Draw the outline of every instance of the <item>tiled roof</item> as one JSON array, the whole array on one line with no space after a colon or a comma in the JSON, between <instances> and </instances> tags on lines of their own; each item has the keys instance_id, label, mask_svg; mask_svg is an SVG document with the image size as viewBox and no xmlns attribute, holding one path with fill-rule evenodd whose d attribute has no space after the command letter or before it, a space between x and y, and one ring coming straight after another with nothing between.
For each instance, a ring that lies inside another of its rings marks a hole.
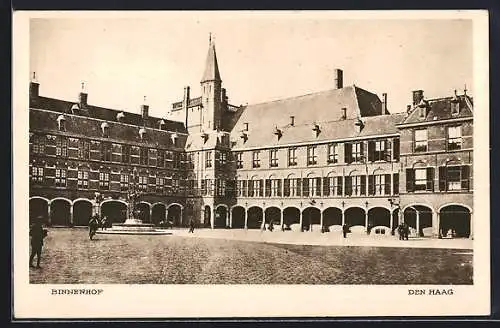
<instances>
[{"instance_id":1,"label":"tiled roof","mask_svg":"<svg viewBox=\"0 0 500 328\"><path fill-rule=\"evenodd\" d=\"M148 145L154 145L161 148L174 148L172 136L175 132L163 131L146 128L146 137L142 140L138 131L143 127L116 122L107 122L93 118L80 116L45 110L31 109L29 119L30 131L42 130L48 133L60 133L57 120L59 116L63 115L65 123L65 133L71 136L81 136L98 139L103 138L102 127L102 123L107 123L109 132L107 138L111 141L144 143ZM183 149L187 135L178 133L178 147Z\"/></svg>"},{"instance_id":2,"label":"tiled roof","mask_svg":"<svg viewBox=\"0 0 500 328\"><path fill-rule=\"evenodd\" d=\"M128 124L139 126L144 126L144 121L141 115L124 111L88 105L76 112L72 108L76 103L52 98L43 97L39 97L30 102L30 107L48 110L63 113L67 113L104 120L112 122L117 122L117 115L123 111L124 115L122 122ZM163 119L164 124L161 129L164 130L182 132L186 132L186 130L183 123L171 120ZM162 118L150 116L145 125L145 127L154 128L158 129L160 126L159 124Z\"/></svg>"},{"instance_id":3,"label":"tiled roof","mask_svg":"<svg viewBox=\"0 0 500 328\"><path fill-rule=\"evenodd\" d=\"M404 117L404 113L391 114L367 117L362 119L363 127L360 132L357 126L358 119L339 120L326 122L319 122L320 133L313 132L314 124L305 124L290 126L282 129L282 133L280 138L276 135L272 124L263 124L253 129L248 129L246 143L241 136L242 132L234 130L231 135L231 139L234 147L238 149L251 148L263 148L302 143L315 143L332 140L339 140L355 138L368 138L372 136L376 136L399 133L396 126Z\"/></svg>"},{"instance_id":4,"label":"tiled roof","mask_svg":"<svg viewBox=\"0 0 500 328\"><path fill-rule=\"evenodd\" d=\"M190 151L204 149L213 149L217 147L217 146L221 146L225 148L229 147L229 133L220 132L213 130L215 131L209 131L205 134L205 138L203 133L199 133L193 134L188 135L185 146L185 151ZM222 139L223 135L227 136L227 142L225 145Z\"/></svg>"},{"instance_id":5,"label":"tiled roof","mask_svg":"<svg viewBox=\"0 0 500 328\"><path fill-rule=\"evenodd\" d=\"M451 111L452 107L452 101L455 97L450 97L426 100L428 107L427 114L422 119L420 109L417 105L410 111L405 119L401 124L407 124L438 121L455 118L473 118L473 113L472 109L473 103L473 99L470 97L465 95L456 96L459 104L459 111L458 115L452 115Z\"/></svg>"},{"instance_id":6,"label":"tiled roof","mask_svg":"<svg viewBox=\"0 0 500 328\"><path fill-rule=\"evenodd\" d=\"M373 135L398 133L394 125L402 120L403 115L397 114L391 116L387 110L384 115L380 115L382 111L382 105L378 96L355 86L349 86L344 88L325 91L293 98L286 99L248 106L244 107L232 131L231 140L236 142L236 147L263 147L306 142L368 136ZM248 137L245 143L240 136L246 122L249 126ZM355 123L360 117L365 125L359 134ZM317 137L312 130L314 123L318 123L321 131ZM279 140L274 133L276 127L282 131L282 136ZM346 120L342 119L342 108L346 108ZM290 116L294 116L294 126L290 126Z\"/></svg>"}]
</instances>

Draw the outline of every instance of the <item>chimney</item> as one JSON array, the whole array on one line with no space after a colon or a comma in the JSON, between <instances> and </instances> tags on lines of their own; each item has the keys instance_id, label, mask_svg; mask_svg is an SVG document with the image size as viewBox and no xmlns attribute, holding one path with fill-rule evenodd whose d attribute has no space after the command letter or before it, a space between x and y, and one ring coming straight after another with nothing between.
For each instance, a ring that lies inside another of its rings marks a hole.
<instances>
[{"instance_id":1,"label":"chimney","mask_svg":"<svg viewBox=\"0 0 500 328\"><path fill-rule=\"evenodd\" d=\"M387 93L382 93L382 115L385 115L387 112Z\"/></svg>"},{"instance_id":2,"label":"chimney","mask_svg":"<svg viewBox=\"0 0 500 328\"><path fill-rule=\"evenodd\" d=\"M290 116L290 126L294 126L295 122L295 116Z\"/></svg>"},{"instance_id":3,"label":"chimney","mask_svg":"<svg viewBox=\"0 0 500 328\"><path fill-rule=\"evenodd\" d=\"M411 111L412 107L411 105L407 105L407 113L409 113Z\"/></svg>"},{"instance_id":4,"label":"chimney","mask_svg":"<svg viewBox=\"0 0 500 328\"><path fill-rule=\"evenodd\" d=\"M335 69L334 73L335 75L335 89L339 89L343 88L343 71L340 69Z\"/></svg>"},{"instance_id":5,"label":"chimney","mask_svg":"<svg viewBox=\"0 0 500 328\"><path fill-rule=\"evenodd\" d=\"M144 102L141 106L141 114L144 121L147 121L149 116L149 107L146 103L146 96L144 96Z\"/></svg>"},{"instance_id":6,"label":"chimney","mask_svg":"<svg viewBox=\"0 0 500 328\"><path fill-rule=\"evenodd\" d=\"M184 94L182 104L182 108L185 114L185 123L186 129L188 126L188 107L190 99L190 88L189 86L185 86L184 89Z\"/></svg>"},{"instance_id":7,"label":"chimney","mask_svg":"<svg viewBox=\"0 0 500 328\"><path fill-rule=\"evenodd\" d=\"M30 98L30 102L33 101L35 101L39 96L39 84L36 80L36 74L37 73L33 72L33 76L31 81L30 84L29 94Z\"/></svg>"},{"instance_id":8,"label":"chimney","mask_svg":"<svg viewBox=\"0 0 500 328\"><path fill-rule=\"evenodd\" d=\"M87 103L88 98L88 94L84 92L85 90L85 85L83 81L81 84L81 91L79 94L79 102L80 108L84 108L87 106L88 102Z\"/></svg>"},{"instance_id":9,"label":"chimney","mask_svg":"<svg viewBox=\"0 0 500 328\"><path fill-rule=\"evenodd\" d=\"M415 106L419 104L419 103L423 98L423 90L414 90L413 92L412 90L413 98L413 105Z\"/></svg>"}]
</instances>

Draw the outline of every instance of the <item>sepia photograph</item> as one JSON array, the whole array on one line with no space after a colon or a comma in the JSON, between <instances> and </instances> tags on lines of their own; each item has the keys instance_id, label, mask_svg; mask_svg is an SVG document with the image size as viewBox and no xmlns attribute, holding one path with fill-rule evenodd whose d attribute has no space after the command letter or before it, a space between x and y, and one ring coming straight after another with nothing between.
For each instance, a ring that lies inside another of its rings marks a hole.
<instances>
[{"instance_id":1,"label":"sepia photograph","mask_svg":"<svg viewBox=\"0 0 500 328\"><path fill-rule=\"evenodd\" d=\"M14 229L14 313L26 318L111 317L199 317L413 315L489 314L489 282L488 15L485 11L359 12L238 12L71 12L17 12L14 17ZM32 303L33 295L40 295L46 304Z\"/></svg>"}]
</instances>

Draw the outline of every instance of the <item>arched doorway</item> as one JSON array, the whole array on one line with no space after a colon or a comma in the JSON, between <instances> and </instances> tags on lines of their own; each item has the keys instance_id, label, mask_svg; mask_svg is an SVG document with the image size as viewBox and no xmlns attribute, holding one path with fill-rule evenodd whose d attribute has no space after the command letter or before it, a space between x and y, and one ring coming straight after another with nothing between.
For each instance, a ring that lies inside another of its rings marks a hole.
<instances>
[{"instance_id":1,"label":"arched doorway","mask_svg":"<svg viewBox=\"0 0 500 328\"><path fill-rule=\"evenodd\" d=\"M107 222L114 223L122 223L126 220L127 212L127 207L125 203L120 201L114 200L109 200L111 201L106 201L101 204L101 216L107 216Z\"/></svg>"},{"instance_id":2,"label":"arched doorway","mask_svg":"<svg viewBox=\"0 0 500 328\"><path fill-rule=\"evenodd\" d=\"M268 224L273 223L273 226L279 226L281 221L281 210L277 207L269 207L264 210L265 223Z\"/></svg>"},{"instance_id":3,"label":"arched doorway","mask_svg":"<svg viewBox=\"0 0 500 328\"><path fill-rule=\"evenodd\" d=\"M420 205L413 205L407 207L404 211L404 222L410 227L416 231L418 229L418 236L422 237L424 236L423 229L430 227L432 227L432 209L426 206Z\"/></svg>"},{"instance_id":4,"label":"arched doorway","mask_svg":"<svg viewBox=\"0 0 500 328\"><path fill-rule=\"evenodd\" d=\"M211 207L207 205L204 208L204 216L203 223L204 227L211 227Z\"/></svg>"},{"instance_id":5,"label":"arched doorway","mask_svg":"<svg viewBox=\"0 0 500 328\"><path fill-rule=\"evenodd\" d=\"M215 211L215 217L214 228L226 228L227 224L226 225L227 219L227 210L226 206L218 206Z\"/></svg>"},{"instance_id":6,"label":"arched doorway","mask_svg":"<svg viewBox=\"0 0 500 328\"><path fill-rule=\"evenodd\" d=\"M143 223L151 223L150 212L150 206L148 203L142 202L138 202L140 203L136 204L136 209L138 217L138 219L142 220Z\"/></svg>"},{"instance_id":7,"label":"arched doorway","mask_svg":"<svg viewBox=\"0 0 500 328\"><path fill-rule=\"evenodd\" d=\"M58 226L69 226L71 218L71 202L66 199L55 199L50 202L51 220L51 224Z\"/></svg>"},{"instance_id":8,"label":"arched doorway","mask_svg":"<svg viewBox=\"0 0 500 328\"><path fill-rule=\"evenodd\" d=\"M172 223L173 226L178 226L176 227L182 226L182 207L178 204L170 204L168 208L168 215L167 220Z\"/></svg>"},{"instance_id":9,"label":"arched doorway","mask_svg":"<svg viewBox=\"0 0 500 328\"><path fill-rule=\"evenodd\" d=\"M248 211L247 216L248 214L247 227L250 229L260 229L262 225L263 216L263 212L262 208L254 206L249 208Z\"/></svg>"},{"instance_id":10,"label":"arched doorway","mask_svg":"<svg viewBox=\"0 0 500 328\"><path fill-rule=\"evenodd\" d=\"M162 203L157 203L152 206L152 222L154 225L158 225L161 223L159 222L165 221L166 217L166 206Z\"/></svg>"},{"instance_id":11,"label":"arched doorway","mask_svg":"<svg viewBox=\"0 0 500 328\"><path fill-rule=\"evenodd\" d=\"M29 218L30 224L33 223L33 220L40 216L43 218L43 224L48 224L48 200L43 198L36 197L29 199Z\"/></svg>"},{"instance_id":12,"label":"arched doorway","mask_svg":"<svg viewBox=\"0 0 500 328\"><path fill-rule=\"evenodd\" d=\"M381 227L385 227L388 229L383 229L381 233L386 234L385 230L389 231L390 226L391 222L391 214L389 210L385 208L381 207L373 207L368 212L368 231L371 233L372 228L377 227L377 228ZM377 233L381 230L381 229L377 229Z\"/></svg>"},{"instance_id":13,"label":"arched doorway","mask_svg":"<svg viewBox=\"0 0 500 328\"><path fill-rule=\"evenodd\" d=\"M353 207L346 209L344 214L345 216L345 222L348 227L350 227L351 231L357 233L366 231L365 230L365 226L366 222L365 211L363 208L357 207Z\"/></svg>"},{"instance_id":14,"label":"arched doorway","mask_svg":"<svg viewBox=\"0 0 500 328\"><path fill-rule=\"evenodd\" d=\"M325 231L330 231L336 228L340 229L342 225L342 212L339 208L331 207L327 207L323 212L323 226L328 229Z\"/></svg>"},{"instance_id":15,"label":"arched doorway","mask_svg":"<svg viewBox=\"0 0 500 328\"><path fill-rule=\"evenodd\" d=\"M440 211L440 227L439 227L441 236L450 236L458 238L469 238L471 230L470 231L471 221L471 214L469 209L463 206L459 205L449 205L444 207Z\"/></svg>"},{"instance_id":16,"label":"arched doorway","mask_svg":"<svg viewBox=\"0 0 500 328\"><path fill-rule=\"evenodd\" d=\"M244 228L245 224L245 209L241 206L236 206L232 208L232 216L231 214L232 222L232 228Z\"/></svg>"},{"instance_id":17,"label":"arched doorway","mask_svg":"<svg viewBox=\"0 0 500 328\"><path fill-rule=\"evenodd\" d=\"M89 222L89 220L92 215L92 204L90 200L81 199L74 202L73 207L73 224L76 226L87 226Z\"/></svg>"},{"instance_id":18,"label":"arched doorway","mask_svg":"<svg viewBox=\"0 0 500 328\"><path fill-rule=\"evenodd\" d=\"M288 207L283 210L283 216L284 220L285 230L290 230L294 224L300 225L300 211L298 208L292 207Z\"/></svg>"},{"instance_id":19,"label":"arched doorway","mask_svg":"<svg viewBox=\"0 0 500 328\"><path fill-rule=\"evenodd\" d=\"M320 225L321 219L321 212L318 208L312 207L307 207L309 208L305 208L302 212L302 230L305 231L309 231L311 230L313 225Z\"/></svg>"}]
</instances>

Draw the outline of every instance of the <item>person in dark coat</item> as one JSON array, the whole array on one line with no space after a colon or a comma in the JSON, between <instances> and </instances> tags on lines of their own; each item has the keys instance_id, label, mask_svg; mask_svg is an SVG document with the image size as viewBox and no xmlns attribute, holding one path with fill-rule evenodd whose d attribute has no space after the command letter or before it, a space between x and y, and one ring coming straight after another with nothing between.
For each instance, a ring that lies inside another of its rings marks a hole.
<instances>
[{"instance_id":1,"label":"person in dark coat","mask_svg":"<svg viewBox=\"0 0 500 328\"><path fill-rule=\"evenodd\" d=\"M189 223L189 233L194 233L195 225L195 223L193 219L191 219Z\"/></svg>"},{"instance_id":2,"label":"person in dark coat","mask_svg":"<svg viewBox=\"0 0 500 328\"><path fill-rule=\"evenodd\" d=\"M403 226L404 238L406 240L408 240L409 236L410 229L408 225L405 222Z\"/></svg>"},{"instance_id":3,"label":"person in dark coat","mask_svg":"<svg viewBox=\"0 0 500 328\"><path fill-rule=\"evenodd\" d=\"M42 224L43 217L39 216L30 228L31 244L31 251L29 267L33 267L33 260L36 254L37 258L37 268L40 268L41 254L42 249L43 245L43 240L47 235L47 230L43 229Z\"/></svg>"},{"instance_id":4,"label":"person in dark coat","mask_svg":"<svg viewBox=\"0 0 500 328\"><path fill-rule=\"evenodd\" d=\"M99 225L98 217L96 214L94 217L93 215L89 221L89 238L91 241L93 237L96 233Z\"/></svg>"},{"instance_id":5,"label":"person in dark coat","mask_svg":"<svg viewBox=\"0 0 500 328\"><path fill-rule=\"evenodd\" d=\"M349 233L349 226L348 228L347 224L344 224L342 227L343 238L346 238L347 236L348 231Z\"/></svg>"},{"instance_id":6,"label":"person in dark coat","mask_svg":"<svg viewBox=\"0 0 500 328\"><path fill-rule=\"evenodd\" d=\"M400 224L399 224L397 228L398 232L399 240L404 240L404 228L402 223Z\"/></svg>"}]
</instances>

